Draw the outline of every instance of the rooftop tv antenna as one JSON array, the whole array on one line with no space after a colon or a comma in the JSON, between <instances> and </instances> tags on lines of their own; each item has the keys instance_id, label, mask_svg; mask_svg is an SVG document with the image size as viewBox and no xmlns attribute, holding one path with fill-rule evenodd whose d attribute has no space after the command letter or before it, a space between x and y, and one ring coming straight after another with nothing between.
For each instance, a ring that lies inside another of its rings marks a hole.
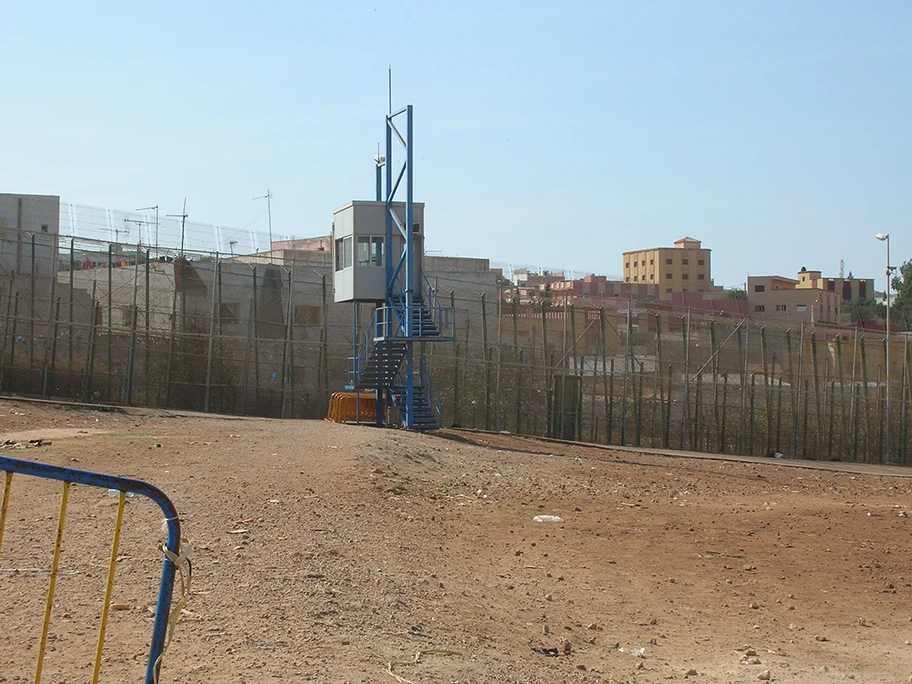
<instances>
[{"instance_id":1,"label":"rooftop tv antenna","mask_svg":"<svg viewBox=\"0 0 912 684\"><path fill-rule=\"evenodd\" d=\"M150 224L150 222L145 220L141 220L134 219L124 218L124 224L135 224L138 226L139 234L139 238L140 244L142 241L142 227ZM125 225L124 233L125 231L125 235L129 235L129 227Z\"/></svg>"},{"instance_id":2,"label":"rooftop tv antenna","mask_svg":"<svg viewBox=\"0 0 912 684\"><path fill-rule=\"evenodd\" d=\"M263 196L252 198L252 201L263 199L267 200L268 229L269 233L268 235L269 239L269 251L272 252L272 235L271 212L271 200L273 196L268 188L267 193Z\"/></svg>"},{"instance_id":3,"label":"rooftop tv antenna","mask_svg":"<svg viewBox=\"0 0 912 684\"><path fill-rule=\"evenodd\" d=\"M840 259L839 279L843 279L844 277L845 265L844 259Z\"/></svg>"},{"instance_id":4,"label":"rooftop tv antenna","mask_svg":"<svg viewBox=\"0 0 912 684\"><path fill-rule=\"evenodd\" d=\"M168 217L174 217L181 218L181 236L180 257L184 257L185 235L186 219L189 217L186 211L187 205L187 199L185 196L183 207L183 212L179 215L165 215Z\"/></svg>"},{"instance_id":5,"label":"rooftop tv antenna","mask_svg":"<svg viewBox=\"0 0 912 684\"><path fill-rule=\"evenodd\" d=\"M144 207L136 209L137 212L142 211L155 210L155 237L154 246L156 250L156 256L158 252L159 242L159 204L154 206Z\"/></svg>"}]
</instances>

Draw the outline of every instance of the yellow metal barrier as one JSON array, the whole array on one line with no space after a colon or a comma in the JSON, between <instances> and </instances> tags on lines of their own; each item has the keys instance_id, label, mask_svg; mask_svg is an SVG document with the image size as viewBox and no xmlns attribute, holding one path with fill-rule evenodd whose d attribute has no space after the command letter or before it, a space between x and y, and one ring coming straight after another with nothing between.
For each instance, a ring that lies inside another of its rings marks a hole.
<instances>
[{"instance_id":1,"label":"yellow metal barrier","mask_svg":"<svg viewBox=\"0 0 912 684\"><path fill-rule=\"evenodd\" d=\"M142 481L39 463L0 456L0 471L4 471L2 502L0 509L0 552L4 539L4 533L9 518L10 498L14 474L61 481L62 488L55 540L34 675L34 684L40 684L47 654L51 620L57 582L60 572L60 562L68 505L73 485L84 485L118 493L116 519L108 566L91 682L96 684L99 679L110 610L124 515L124 509L127 496L140 495L152 500L164 514L167 541L159 547L164 555L145 680L146 684L157 684L164 651L170 638L170 634L185 602L189 587L190 564L187 558L189 547L182 550L178 514L170 500L157 488ZM176 572L180 574L181 587L179 600L172 607L172 594Z\"/></svg>"},{"instance_id":2,"label":"yellow metal barrier","mask_svg":"<svg viewBox=\"0 0 912 684\"><path fill-rule=\"evenodd\" d=\"M357 423L375 423L377 418L376 401L375 393L357 392L337 392L332 394L328 411L327 420L331 422L346 423L352 422Z\"/></svg>"}]
</instances>

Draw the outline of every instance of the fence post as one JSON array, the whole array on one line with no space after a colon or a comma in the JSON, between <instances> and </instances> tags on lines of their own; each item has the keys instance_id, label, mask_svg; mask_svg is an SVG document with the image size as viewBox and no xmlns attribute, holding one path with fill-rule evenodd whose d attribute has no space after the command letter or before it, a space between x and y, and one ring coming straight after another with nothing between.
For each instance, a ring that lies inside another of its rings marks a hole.
<instances>
[{"instance_id":1,"label":"fence post","mask_svg":"<svg viewBox=\"0 0 912 684\"><path fill-rule=\"evenodd\" d=\"M815 451L820 452L823 441L821 431L823 427L823 407L821 402L819 373L816 331L812 331L811 341L812 365L814 385L815 403L815 421L816 425L815 436ZM818 454L817 459L821 458Z\"/></svg>"},{"instance_id":2,"label":"fence post","mask_svg":"<svg viewBox=\"0 0 912 684\"><path fill-rule=\"evenodd\" d=\"M517 382L516 399L516 418L515 429L517 433L522 433L521 422L521 410L523 391L523 364L524 350L519 348L518 355Z\"/></svg>"},{"instance_id":3,"label":"fence post","mask_svg":"<svg viewBox=\"0 0 912 684\"><path fill-rule=\"evenodd\" d=\"M671 416L672 400L671 400L673 389L673 365L668 365L668 372L667 399L665 409L666 415L664 437L664 444L665 448L669 448L670 444L671 424Z\"/></svg>"},{"instance_id":4,"label":"fence post","mask_svg":"<svg viewBox=\"0 0 912 684\"><path fill-rule=\"evenodd\" d=\"M772 405L770 373L770 369L767 362L768 352L768 347L766 335L766 326L761 326L760 330L761 342L761 351L763 367L764 389L764 400L766 411L766 455L769 455L772 450ZM775 356L773 356L773 367L775 364Z\"/></svg>"},{"instance_id":5,"label":"fence post","mask_svg":"<svg viewBox=\"0 0 912 684\"><path fill-rule=\"evenodd\" d=\"M722 409L721 407L721 420L719 426L719 453L726 453L727 441L726 431L727 425L728 393L728 373L724 372L722 376L723 380Z\"/></svg>"},{"instance_id":6,"label":"fence post","mask_svg":"<svg viewBox=\"0 0 912 684\"><path fill-rule=\"evenodd\" d=\"M35 325L36 291L36 253L35 234L32 232L30 242L31 246L30 269L30 295L29 318L29 370L34 366Z\"/></svg>"},{"instance_id":7,"label":"fence post","mask_svg":"<svg viewBox=\"0 0 912 684\"><path fill-rule=\"evenodd\" d=\"M113 396L112 391L112 387L113 379L112 375L113 363L113 253L113 245L109 243L108 248L107 278L108 282L107 295L108 300L107 313L107 366L106 370L107 384L107 400L111 401Z\"/></svg>"},{"instance_id":8,"label":"fence post","mask_svg":"<svg viewBox=\"0 0 912 684\"><path fill-rule=\"evenodd\" d=\"M173 367L175 342L176 342L177 320L178 317L177 312L178 288L183 286L178 284L178 266L181 265L181 280L183 280L183 257L180 257L172 262L172 305L170 333L168 357L166 374L164 408L168 408L170 403L171 389L171 379ZM182 318L185 311L181 311Z\"/></svg>"},{"instance_id":9,"label":"fence post","mask_svg":"<svg viewBox=\"0 0 912 684\"><path fill-rule=\"evenodd\" d=\"M482 329L483 347L483 352L482 356L484 365L485 413L484 425L486 430L491 430L491 379L490 358L488 346L488 330L486 310L486 294L482 292L481 297Z\"/></svg>"},{"instance_id":10,"label":"fence post","mask_svg":"<svg viewBox=\"0 0 912 684\"><path fill-rule=\"evenodd\" d=\"M255 390L254 389L256 410L258 414L261 412L260 399L260 376L259 371L260 367L259 352L258 306L258 288L257 267L254 266L252 272L252 317L253 339L253 358ZM323 322L323 326L325 331L326 320L324 315ZM325 293L325 274L322 279ZM321 344L321 354L324 354ZM321 340L323 336L323 332L321 330Z\"/></svg>"},{"instance_id":11,"label":"fence post","mask_svg":"<svg viewBox=\"0 0 912 684\"><path fill-rule=\"evenodd\" d=\"M459 344L456 334L455 328L453 331L453 376L454 380L453 401L453 422L454 426L461 426L462 421L461 416L461 405L459 375ZM450 306L455 315L455 290L451 290L450 295Z\"/></svg>"},{"instance_id":12,"label":"fence post","mask_svg":"<svg viewBox=\"0 0 912 684\"><path fill-rule=\"evenodd\" d=\"M904 340L903 366L901 392L901 400L900 405L901 409L900 430L901 434L900 461L903 465L908 465L907 456L907 438L908 416L910 400L910 384L909 379L910 356L909 340L907 336Z\"/></svg>"},{"instance_id":13,"label":"fence post","mask_svg":"<svg viewBox=\"0 0 912 684\"><path fill-rule=\"evenodd\" d=\"M912 353L910 353L909 339L907 335L904 340L904 359L903 366L901 395L902 399L900 403L901 409L901 445L900 462L904 465L908 465L908 445L907 441L908 435L908 416L912 402L912 392L910 392L910 366L912 366Z\"/></svg>"},{"instance_id":14,"label":"fence post","mask_svg":"<svg viewBox=\"0 0 912 684\"><path fill-rule=\"evenodd\" d=\"M700 442L701 434L700 428L701 420L701 398L702 376L702 371L699 371L696 378L695 393L694 415L693 426L693 439L692 446L693 450L702 450Z\"/></svg>"},{"instance_id":15,"label":"fence post","mask_svg":"<svg viewBox=\"0 0 912 684\"><path fill-rule=\"evenodd\" d=\"M292 268L288 274L288 297L286 309L286 325L282 356L281 394L280 395L280 417L285 419L286 415L287 398L289 378L288 376L291 336L292 338L292 293L293 283L292 278L293 274L294 264L292 264Z\"/></svg>"},{"instance_id":16,"label":"fence post","mask_svg":"<svg viewBox=\"0 0 912 684\"><path fill-rule=\"evenodd\" d=\"M53 316L53 326L50 343L50 361L47 356L49 352L46 348L42 374L42 399L46 399L48 395L49 366L52 373L53 371L56 353L56 348L60 302L60 298L56 297L56 305Z\"/></svg>"},{"instance_id":17,"label":"fence post","mask_svg":"<svg viewBox=\"0 0 912 684\"><path fill-rule=\"evenodd\" d=\"M100 309L96 299L96 292L97 280L93 280L92 287L92 294L91 325L89 334L88 345L85 367L85 377L83 399L85 403L89 402L91 398L95 351L99 325L98 316Z\"/></svg>"},{"instance_id":18,"label":"fence post","mask_svg":"<svg viewBox=\"0 0 912 684\"><path fill-rule=\"evenodd\" d=\"M797 396L796 401L795 426L795 458L806 458L805 454L801 449L803 428L806 428L806 420L803 425L801 421L802 400L801 394L803 378L804 338L804 324L802 321L800 331L799 342L798 365L798 375L796 385Z\"/></svg>"},{"instance_id":19,"label":"fence post","mask_svg":"<svg viewBox=\"0 0 912 684\"><path fill-rule=\"evenodd\" d=\"M686 313L683 331L684 353L684 384L683 415L681 427L681 449L686 450L690 446L688 443L690 434L691 414L690 375L689 377L690 359L690 309L688 308Z\"/></svg>"},{"instance_id":20,"label":"fence post","mask_svg":"<svg viewBox=\"0 0 912 684\"><path fill-rule=\"evenodd\" d=\"M745 454L745 427L746 411L747 357L746 344L742 338L741 327L737 331L738 349L739 353L740 397L739 432L737 454Z\"/></svg>"},{"instance_id":21,"label":"fence post","mask_svg":"<svg viewBox=\"0 0 912 684\"><path fill-rule=\"evenodd\" d=\"M207 348L207 354L204 397L204 405L203 412L208 413L210 408L210 404L212 373L214 353L214 344L218 314L219 279L220 267L219 255L216 251L213 272L212 294L210 306L210 323Z\"/></svg>"},{"instance_id":22,"label":"fence post","mask_svg":"<svg viewBox=\"0 0 912 684\"><path fill-rule=\"evenodd\" d=\"M868 377L867 368L866 340L863 336L860 341L862 378L863 382L864 425L863 446L863 456L864 462L870 462L871 457L869 449L870 443L870 414Z\"/></svg>"},{"instance_id":23,"label":"fence post","mask_svg":"<svg viewBox=\"0 0 912 684\"><path fill-rule=\"evenodd\" d=\"M781 441L781 428L782 406L782 391L783 380L781 376L778 379L776 422L776 452L780 454L782 450Z\"/></svg>"},{"instance_id":24,"label":"fence post","mask_svg":"<svg viewBox=\"0 0 912 684\"><path fill-rule=\"evenodd\" d=\"M749 399L750 417L748 422L749 430L749 438L746 443L746 447L747 455L753 455L754 451L753 446L755 442L754 438L756 429L755 410L755 382L756 374L751 372L750 377Z\"/></svg>"},{"instance_id":25,"label":"fence post","mask_svg":"<svg viewBox=\"0 0 912 684\"><path fill-rule=\"evenodd\" d=\"M835 409L836 385L835 380L830 382L829 390L830 394L829 405L829 427L827 435L827 447L825 457L821 460L831 460L833 449L833 436L835 429Z\"/></svg>"},{"instance_id":26,"label":"fence post","mask_svg":"<svg viewBox=\"0 0 912 684\"><path fill-rule=\"evenodd\" d=\"M636 446L640 446L641 442L642 418L644 370L644 366L643 362L637 362L639 365L639 372L634 375L633 380L636 387L636 399L634 407L635 427L635 433L634 440Z\"/></svg>"},{"instance_id":27,"label":"fence post","mask_svg":"<svg viewBox=\"0 0 912 684\"><path fill-rule=\"evenodd\" d=\"M606 437L605 443L610 443L611 438L610 431L610 422L608 422L609 406L608 375L608 370L607 366L604 307L599 307L599 339L602 362L602 378L604 395L603 399L606 424L606 429L609 431ZM596 442L598 439L598 434L596 434Z\"/></svg>"},{"instance_id":28,"label":"fence post","mask_svg":"<svg viewBox=\"0 0 912 684\"><path fill-rule=\"evenodd\" d=\"M20 294L18 289L15 294L13 317L12 333L10 337L9 374L8 378L9 384L6 390L12 392L12 385L15 368L15 347L17 336L17 331L18 315Z\"/></svg>"},{"instance_id":29,"label":"fence post","mask_svg":"<svg viewBox=\"0 0 912 684\"><path fill-rule=\"evenodd\" d=\"M69 325L68 328L68 372L73 373L74 353L74 275L75 263L74 240L70 239L69 262L70 267L69 276L69 284L68 301L69 305L68 318Z\"/></svg>"},{"instance_id":30,"label":"fence post","mask_svg":"<svg viewBox=\"0 0 912 684\"><path fill-rule=\"evenodd\" d=\"M711 354L712 362L711 366L712 370L712 391L713 413L713 428L710 432L712 439L716 439L719 433L718 426L720 418L719 411L720 410L718 393L719 351L717 344L715 329L715 320L710 320L710 332ZM718 450L718 445L714 445L717 452Z\"/></svg>"},{"instance_id":31,"label":"fence post","mask_svg":"<svg viewBox=\"0 0 912 684\"><path fill-rule=\"evenodd\" d=\"M808 426L809 404L808 398L810 391L810 380L806 379L804 382L804 388L805 398L803 410L802 447L801 454L802 458L807 458L808 442Z\"/></svg>"},{"instance_id":32,"label":"fence post","mask_svg":"<svg viewBox=\"0 0 912 684\"><path fill-rule=\"evenodd\" d=\"M150 384L149 378L150 356L150 325L151 321L150 302L150 251L148 248L145 253L145 282L144 305L144 363L143 374L145 379L144 384L145 403L147 407L151 405L149 392Z\"/></svg>"},{"instance_id":33,"label":"fence post","mask_svg":"<svg viewBox=\"0 0 912 684\"><path fill-rule=\"evenodd\" d=\"M606 443L611 444L613 439L614 391L614 383L615 375L614 370L615 360L613 357L610 361L609 387L606 399L607 405L607 424L606 428L607 432L606 439Z\"/></svg>"},{"instance_id":34,"label":"fence post","mask_svg":"<svg viewBox=\"0 0 912 684\"><path fill-rule=\"evenodd\" d=\"M140 245L137 244L134 268L131 316L129 341L125 384L124 405L130 407L132 396L132 385L134 370L135 348L137 321L138 279L138 273L140 254Z\"/></svg>"}]
</instances>

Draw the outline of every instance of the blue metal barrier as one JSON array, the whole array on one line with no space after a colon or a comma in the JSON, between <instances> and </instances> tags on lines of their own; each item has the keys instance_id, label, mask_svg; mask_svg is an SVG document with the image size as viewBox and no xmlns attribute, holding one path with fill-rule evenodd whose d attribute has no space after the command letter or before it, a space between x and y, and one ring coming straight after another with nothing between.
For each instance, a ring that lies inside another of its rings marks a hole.
<instances>
[{"instance_id":1,"label":"blue metal barrier","mask_svg":"<svg viewBox=\"0 0 912 684\"><path fill-rule=\"evenodd\" d=\"M0 522L0 541L2 539L9 489L12 473L108 489L145 496L158 505L164 515L167 526L167 539L162 549L165 554L159 588L145 680L145 684L157 684L161 661L166 644L176 570L176 565L172 559L180 557L180 522L174 505L161 490L143 481L0 456L0 471L7 472L6 485L3 498L3 518Z\"/></svg>"}]
</instances>

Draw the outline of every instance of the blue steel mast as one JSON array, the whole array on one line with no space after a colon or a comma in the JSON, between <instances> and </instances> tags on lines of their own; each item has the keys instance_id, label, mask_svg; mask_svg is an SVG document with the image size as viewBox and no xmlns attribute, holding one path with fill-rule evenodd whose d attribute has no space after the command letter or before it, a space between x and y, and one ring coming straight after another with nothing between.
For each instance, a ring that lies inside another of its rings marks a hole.
<instances>
[{"instance_id":1,"label":"blue steel mast","mask_svg":"<svg viewBox=\"0 0 912 684\"><path fill-rule=\"evenodd\" d=\"M453 308L442 306L421 267L423 246L422 235L423 214L416 212L413 185L413 113L411 105L386 116L386 155L376 157L376 199L383 204L384 216L383 258L385 281L384 299L377 307L363 346L364 356L360 355L355 341L350 373L352 389L373 389L377 394L377 425L389 425L397 422L388 415L393 406L398 409L402 426L412 430L427 430L440 428L440 403L428 369L421 356L422 342L452 341L454 333ZM355 317L353 340L357 340L357 321ZM393 254L401 245L401 254ZM381 180L385 174L385 189Z\"/></svg>"}]
</instances>

